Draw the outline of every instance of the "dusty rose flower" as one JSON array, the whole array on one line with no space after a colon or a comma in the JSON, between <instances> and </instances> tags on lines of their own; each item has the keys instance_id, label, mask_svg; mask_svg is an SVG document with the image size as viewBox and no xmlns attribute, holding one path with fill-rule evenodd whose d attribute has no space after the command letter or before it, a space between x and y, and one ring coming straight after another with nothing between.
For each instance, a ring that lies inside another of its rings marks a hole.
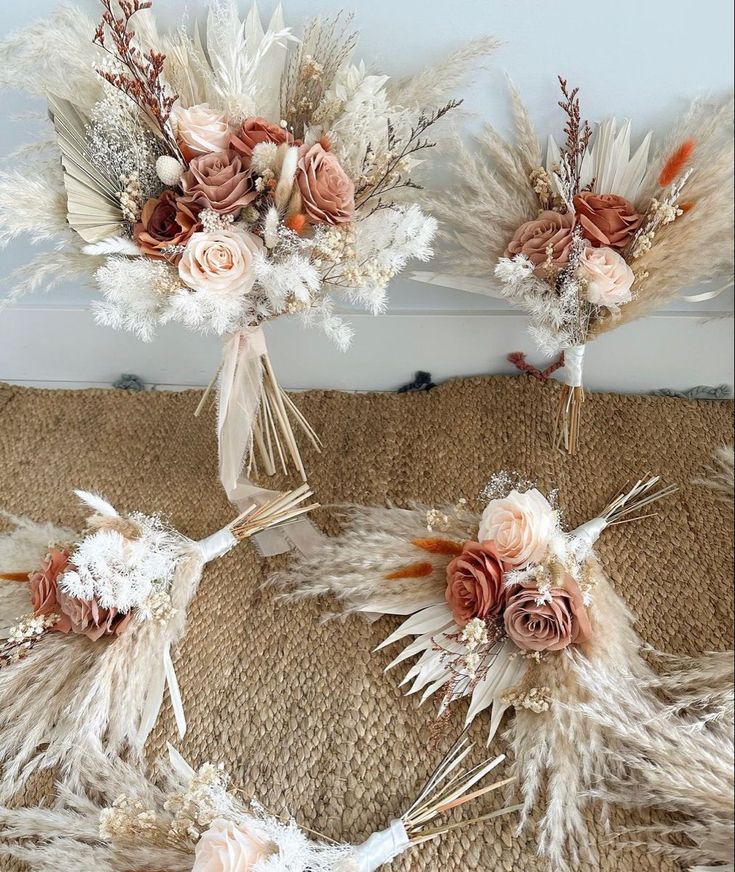
<instances>
[{"instance_id":1,"label":"dusty rose flower","mask_svg":"<svg viewBox=\"0 0 735 872\"><path fill-rule=\"evenodd\" d=\"M300 154L296 176L296 183L302 198L303 210L312 223L324 223L334 225L348 222L352 219L355 207L354 196L354 185L342 168L337 158L318 143L308 147L302 147Z\"/></svg>"},{"instance_id":2,"label":"dusty rose flower","mask_svg":"<svg viewBox=\"0 0 735 872\"><path fill-rule=\"evenodd\" d=\"M258 196L250 169L246 167L241 157L233 151L210 153L193 159L181 179L186 202L193 203L200 209L209 208L220 214L235 214L255 200Z\"/></svg>"},{"instance_id":3,"label":"dusty rose flower","mask_svg":"<svg viewBox=\"0 0 735 872\"><path fill-rule=\"evenodd\" d=\"M193 106L187 109L178 107L175 114L177 123L178 143L184 157L189 161L200 155L226 151L230 136L230 129L224 114L212 110L207 103Z\"/></svg>"},{"instance_id":4,"label":"dusty rose flower","mask_svg":"<svg viewBox=\"0 0 735 872\"><path fill-rule=\"evenodd\" d=\"M485 509L482 516L479 531L480 541L490 540L500 560L511 567L520 568L543 559L556 525L557 515L548 501L537 489L533 488L523 493L513 489L505 498L492 500Z\"/></svg>"},{"instance_id":5,"label":"dusty rose flower","mask_svg":"<svg viewBox=\"0 0 735 872\"><path fill-rule=\"evenodd\" d=\"M241 294L246 293L252 288L254 281L252 270L253 258L262 246L260 240L251 234L238 229L194 234L187 245L178 267L180 277L187 286L195 290L227 294L236 293Z\"/></svg>"},{"instance_id":6,"label":"dusty rose flower","mask_svg":"<svg viewBox=\"0 0 735 872\"><path fill-rule=\"evenodd\" d=\"M58 606L61 613L61 619L54 625L54 629L66 633L72 633L86 636L94 642L104 635L119 634L124 631L132 619L132 612L122 613L114 608L102 608L95 599L88 600L80 599L71 596L59 588L57 592Z\"/></svg>"},{"instance_id":7,"label":"dusty rose flower","mask_svg":"<svg viewBox=\"0 0 735 872\"><path fill-rule=\"evenodd\" d=\"M29 580L32 606L34 615L47 615L59 612L58 595L58 581L69 565L69 551L51 546L47 556L43 561L40 568L29 575Z\"/></svg>"},{"instance_id":8,"label":"dusty rose flower","mask_svg":"<svg viewBox=\"0 0 735 872\"><path fill-rule=\"evenodd\" d=\"M464 626L474 618L494 618L500 614L505 600L505 593L503 583L503 567L491 543L466 541L462 552L447 565L447 585L445 595L446 601L452 612L455 622L460 626Z\"/></svg>"},{"instance_id":9,"label":"dusty rose flower","mask_svg":"<svg viewBox=\"0 0 735 872\"><path fill-rule=\"evenodd\" d=\"M571 576L565 575L564 586L551 588L544 596L533 583L523 583L516 589L508 592L508 599L504 617L505 629L508 636L520 649L530 651L559 651L571 645L585 643L591 636L591 626L579 587Z\"/></svg>"},{"instance_id":10,"label":"dusty rose flower","mask_svg":"<svg viewBox=\"0 0 735 872\"><path fill-rule=\"evenodd\" d=\"M195 850L195 858L192 872L247 872L274 852L276 847L244 824L237 825L227 820L219 818L213 821L198 841Z\"/></svg>"},{"instance_id":11,"label":"dusty rose flower","mask_svg":"<svg viewBox=\"0 0 735 872\"><path fill-rule=\"evenodd\" d=\"M620 254L608 247L587 247L581 256L579 262L580 273L587 281L585 299L594 304L614 309L632 299L631 287L635 279L633 271Z\"/></svg>"},{"instance_id":12,"label":"dusty rose flower","mask_svg":"<svg viewBox=\"0 0 735 872\"><path fill-rule=\"evenodd\" d=\"M176 261L180 254L166 254L164 250L177 246L184 245L192 234L198 227L198 218L199 208L184 201L173 190L166 190L158 197L149 199L143 207L140 220L133 228L133 235L142 252L152 258Z\"/></svg>"},{"instance_id":13,"label":"dusty rose flower","mask_svg":"<svg viewBox=\"0 0 735 872\"><path fill-rule=\"evenodd\" d=\"M253 150L256 145L265 142L271 142L279 145L285 143L294 144L294 138L288 130L261 117L257 116L245 119L237 132L231 134L229 143L231 148L243 157L246 165L249 166Z\"/></svg>"},{"instance_id":14,"label":"dusty rose flower","mask_svg":"<svg viewBox=\"0 0 735 872\"><path fill-rule=\"evenodd\" d=\"M567 213L563 214L549 210L541 212L538 217L521 225L516 231L505 252L505 257L510 258L519 255L525 256L534 265L536 275L545 278L547 262L556 267L563 267L568 261L572 242L573 216ZM549 258L549 246L551 246L551 257Z\"/></svg>"},{"instance_id":15,"label":"dusty rose flower","mask_svg":"<svg viewBox=\"0 0 735 872\"><path fill-rule=\"evenodd\" d=\"M581 227L583 234L593 246L609 246L616 249L624 248L642 223L642 216L637 213L632 203L623 197L613 194L597 194L590 192L583 192L574 197L573 201L578 223Z\"/></svg>"}]
</instances>

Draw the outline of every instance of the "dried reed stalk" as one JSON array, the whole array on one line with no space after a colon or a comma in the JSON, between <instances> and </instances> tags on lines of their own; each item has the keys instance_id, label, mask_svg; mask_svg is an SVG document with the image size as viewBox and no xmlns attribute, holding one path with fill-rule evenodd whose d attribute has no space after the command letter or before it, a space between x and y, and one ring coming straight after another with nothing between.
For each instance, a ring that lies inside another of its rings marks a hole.
<instances>
[{"instance_id":1,"label":"dried reed stalk","mask_svg":"<svg viewBox=\"0 0 735 872\"><path fill-rule=\"evenodd\" d=\"M304 484L293 490L282 494L272 500L260 506L253 504L232 522L230 529L235 539L241 541L267 529L287 524L318 507L319 503L302 504L312 496L313 492L308 484Z\"/></svg>"},{"instance_id":2,"label":"dried reed stalk","mask_svg":"<svg viewBox=\"0 0 735 872\"><path fill-rule=\"evenodd\" d=\"M585 398L584 387L564 385L560 398L554 425L554 447L565 451L572 456L576 455L578 447L582 405Z\"/></svg>"}]
</instances>

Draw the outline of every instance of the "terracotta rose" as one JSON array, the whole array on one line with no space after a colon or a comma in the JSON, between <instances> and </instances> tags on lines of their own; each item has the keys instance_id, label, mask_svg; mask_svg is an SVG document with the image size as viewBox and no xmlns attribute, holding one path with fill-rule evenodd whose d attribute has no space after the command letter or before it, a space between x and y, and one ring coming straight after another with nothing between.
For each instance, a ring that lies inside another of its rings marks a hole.
<instances>
[{"instance_id":1,"label":"terracotta rose","mask_svg":"<svg viewBox=\"0 0 735 872\"><path fill-rule=\"evenodd\" d=\"M241 156L232 151L207 154L193 159L181 179L181 184L186 196L185 200L200 209L209 208L220 214L235 214L255 200L258 195L250 169L245 164Z\"/></svg>"},{"instance_id":2,"label":"terracotta rose","mask_svg":"<svg viewBox=\"0 0 735 872\"><path fill-rule=\"evenodd\" d=\"M139 223L134 224L133 235L142 252L152 258L176 261L181 254L165 254L163 250L176 246L183 246L199 226L198 219L199 208L183 200L173 190L166 190L158 197L149 199L143 207Z\"/></svg>"},{"instance_id":3,"label":"terracotta rose","mask_svg":"<svg viewBox=\"0 0 735 872\"><path fill-rule=\"evenodd\" d=\"M334 225L351 222L354 212L354 185L342 168L337 158L318 143L310 147L302 146L296 174L296 183L302 198L303 210L312 223L324 223Z\"/></svg>"},{"instance_id":4,"label":"terracotta rose","mask_svg":"<svg viewBox=\"0 0 735 872\"><path fill-rule=\"evenodd\" d=\"M51 546L47 556L43 561L40 568L29 575L29 581L31 592L31 600L34 615L49 615L60 611L58 600L58 580L68 567L69 563L69 551Z\"/></svg>"},{"instance_id":5,"label":"terracotta rose","mask_svg":"<svg viewBox=\"0 0 735 872\"><path fill-rule=\"evenodd\" d=\"M546 264L549 259L548 249L551 245L551 266L562 267L568 262L572 241L572 232L574 221L573 215L549 210L541 212L538 217L521 225L516 231L505 252L505 258L512 258L518 255L524 255L534 266L536 275L541 278L545 278Z\"/></svg>"},{"instance_id":6,"label":"terracotta rose","mask_svg":"<svg viewBox=\"0 0 735 872\"><path fill-rule=\"evenodd\" d=\"M72 633L86 636L94 642L104 635L118 635L124 631L132 619L132 612L122 613L114 608L104 609L93 599L89 600L79 599L73 597L59 589L57 594L59 608L61 612L61 619L54 625L54 629L66 633Z\"/></svg>"},{"instance_id":7,"label":"terracotta rose","mask_svg":"<svg viewBox=\"0 0 735 872\"><path fill-rule=\"evenodd\" d=\"M256 145L265 142L271 142L279 145L285 143L294 144L294 138L288 130L261 117L255 116L244 120L239 130L230 136L230 148L236 152L244 159L245 165L249 167L253 150Z\"/></svg>"},{"instance_id":8,"label":"terracotta rose","mask_svg":"<svg viewBox=\"0 0 735 872\"><path fill-rule=\"evenodd\" d=\"M612 194L597 194L590 192L583 192L574 197L573 202L579 224L585 237L594 246L608 246L614 249L621 249L625 247L642 223L642 216L636 212L632 203L623 197Z\"/></svg>"},{"instance_id":9,"label":"terracotta rose","mask_svg":"<svg viewBox=\"0 0 735 872\"><path fill-rule=\"evenodd\" d=\"M581 644L591 638L591 626L579 587L571 576L565 575L563 587L551 588L544 599L534 583L524 583L509 591L504 620L507 635L520 649L528 651L560 651L572 644Z\"/></svg>"},{"instance_id":10,"label":"terracotta rose","mask_svg":"<svg viewBox=\"0 0 735 872\"><path fill-rule=\"evenodd\" d=\"M466 541L461 553L451 561L447 567L447 585L445 595L446 601L452 612L455 622L460 626L464 626L475 618L494 618L500 616L505 600L505 590L503 584L503 567L490 542L481 543Z\"/></svg>"}]
</instances>

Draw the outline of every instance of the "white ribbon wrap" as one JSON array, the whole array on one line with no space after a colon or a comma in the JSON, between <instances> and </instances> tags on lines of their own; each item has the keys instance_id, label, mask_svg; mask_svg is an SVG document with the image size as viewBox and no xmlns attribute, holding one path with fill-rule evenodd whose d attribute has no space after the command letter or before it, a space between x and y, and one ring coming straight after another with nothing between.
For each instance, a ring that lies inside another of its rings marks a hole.
<instances>
[{"instance_id":1,"label":"white ribbon wrap","mask_svg":"<svg viewBox=\"0 0 735 872\"><path fill-rule=\"evenodd\" d=\"M406 851L411 845L402 820L393 820L387 829L373 834L362 844L355 847L353 858L356 864L357 872L373 872L383 865L391 863L395 858Z\"/></svg>"},{"instance_id":2,"label":"white ribbon wrap","mask_svg":"<svg viewBox=\"0 0 735 872\"><path fill-rule=\"evenodd\" d=\"M201 550L204 562L207 563L225 554L235 546L238 542L232 533L230 526L227 526L196 543Z\"/></svg>"},{"instance_id":3,"label":"white ribbon wrap","mask_svg":"<svg viewBox=\"0 0 735 872\"><path fill-rule=\"evenodd\" d=\"M608 521L602 517L597 517L581 525L573 531L571 535L582 543L590 551L608 525Z\"/></svg>"},{"instance_id":4,"label":"white ribbon wrap","mask_svg":"<svg viewBox=\"0 0 735 872\"><path fill-rule=\"evenodd\" d=\"M267 352L264 333L261 327L251 327L225 337L223 345L223 354L218 383L218 402L217 429L219 449L219 471L221 483L230 501L242 512L254 504L261 504L277 496L277 492L259 487L251 482L243 470L248 458L253 431L261 401L263 370L262 358ZM263 556L269 557L296 548L305 553L317 544L320 537L314 525L303 517L288 525L288 530L278 528L266 530L253 537Z\"/></svg>"},{"instance_id":5,"label":"white ribbon wrap","mask_svg":"<svg viewBox=\"0 0 735 872\"><path fill-rule=\"evenodd\" d=\"M581 387L583 383L583 364L586 345L579 345L577 346L572 346L564 350L564 371L563 369L564 382L571 387Z\"/></svg>"}]
</instances>

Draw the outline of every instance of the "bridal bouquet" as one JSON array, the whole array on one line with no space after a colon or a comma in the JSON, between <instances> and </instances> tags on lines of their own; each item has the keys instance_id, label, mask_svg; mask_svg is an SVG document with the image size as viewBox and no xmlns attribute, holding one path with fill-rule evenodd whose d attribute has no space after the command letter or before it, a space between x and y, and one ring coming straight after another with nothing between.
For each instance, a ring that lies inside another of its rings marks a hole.
<instances>
[{"instance_id":1,"label":"bridal bouquet","mask_svg":"<svg viewBox=\"0 0 735 872\"><path fill-rule=\"evenodd\" d=\"M435 145L428 133L458 102L446 99L469 61L491 49L493 40L480 40L431 71L394 84L351 60L356 40L349 15L309 23L300 40L285 26L280 6L264 28L255 4L242 20L234 0L213 1L203 28L158 33L148 2L141 0L100 0L103 10L98 25L70 7L0 46L5 84L30 88L47 99L55 140L23 152L20 169L0 175L0 240L5 242L22 233L58 244L20 272L14 295L71 276L93 277L101 296L93 304L98 322L151 339L159 325L174 322L222 336L224 356L218 373L220 476L230 498L242 508L257 491L240 473L258 468L269 474L291 462L306 479L291 422L317 447L317 437L277 382L267 352L262 326L280 315L295 314L320 327L342 348L349 346L351 330L334 311L335 297L381 312L385 305L387 284L412 258L428 259L436 222L418 207L414 171Z\"/></svg>"},{"instance_id":2,"label":"bridal bouquet","mask_svg":"<svg viewBox=\"0 0 735 872\"><path fill-rule=\"evenodd\" d=\"M577 847L588 842L582 809L592 788L611 765L607 757L612 729L600 720L592 724L580 708L594 689L593 673L605 676L605 682L629 685L649 676L627 608L614 592L594 552L594 544L606 528L648 515L648 507L676 488L657 488L657 477L640 481L605 507L598 516L569 532L564 527L556 498L502 472L491 481L486 494L491 498L480 516L469 511L464 498L454 509L349 507L347 530L273 579L294 599L325 594L335 594L348 613L401 615L405 620L379 647L402 643L403 649L386 669L416 659L401 682L424 701L438 694L439 706L433 732L438 736L445 727L450 704L467 699L466 726L485 712L492 740L507 708L516 713L508 734L524 798L523 822L541 807L539 847L558 869L578 863ZM616 723L604 695L595 702Z\"/></svg>"},{"instance_id":3,"label":"bridal bouquet","mask_svg":"<svg viewBox=\"0 0 735 872\"><path fill-rule=\"evenodd\" d=\"M530 332L539 348L548 355L564 352L564 383L556 426L556 444L573 454L577 448L583 390L583 358L588 341L668 303L690 284L733 272L733 183L732 102L695 104L656 152L651 151L652 133L648 133L634 152L631 148L631 123L608 119L592 127L583 117L578 92L560 78L562 98L559 104L566 118L562 144L550 136L545 160L522 99L513 91L517 141L506 142L489 126L472 154L459 143L454 152L459 183L452 191L435 195L434 210L446 223L451 249L447 255L450 268L473 278L469 290L494 291L531 315Z\"/></svg>"},{"instance_id":4,"label":"bridal bouquet","mask_svg":"<svg viewBox=\"0 0 735 872\"><path fill-rule=\"evenodd\" d=\"M246 805L236 791L228 789L228 778L222 767L207 763L194 771L170 745L169 760L156 784L147 780L140 771L118 760L112 761L90 748L86 793L63 785L55 808L0 809L0 852L28 862L37 870L88 872L142 872L153 868L197 872L373 872L408 850L468 824L491 819L517 811L518 807L499 808L472 820L437 824L438 816L509 784L512 778L485 785L486 776L505 759L501 756L470 767L465 764L473 746L464 738L453 746L424 786L407 812L361 844L351 845L312 839L315 832L299 825L291 818L278 818L255 800Z\"/></svg>"},{"instance_id":5,"label":"bridal bouquet","mask_svg":"<svg viewBox=\"0 0 735 872\"><path fill-rule=\"evenodd\" d=\"M36 769L59 765L72 780L84 769L83 737L94 737L113 753L128 749L139 754L157 719L167 686L180 735L184 735L186 723L170 650L185 636L187 606L195 593L205 564L225 554L240 541L277 525L291 522L314 507L301 505L312 494L305 485L262 506L250 508L229 525L200 541L193 541L168 526L160 517L134 513L123 516L99 496L78 490L77 495L93 512L83 533L15 518L16 528L0 540L0 799L10 798Z\"/></svg>"}]
</instances>

